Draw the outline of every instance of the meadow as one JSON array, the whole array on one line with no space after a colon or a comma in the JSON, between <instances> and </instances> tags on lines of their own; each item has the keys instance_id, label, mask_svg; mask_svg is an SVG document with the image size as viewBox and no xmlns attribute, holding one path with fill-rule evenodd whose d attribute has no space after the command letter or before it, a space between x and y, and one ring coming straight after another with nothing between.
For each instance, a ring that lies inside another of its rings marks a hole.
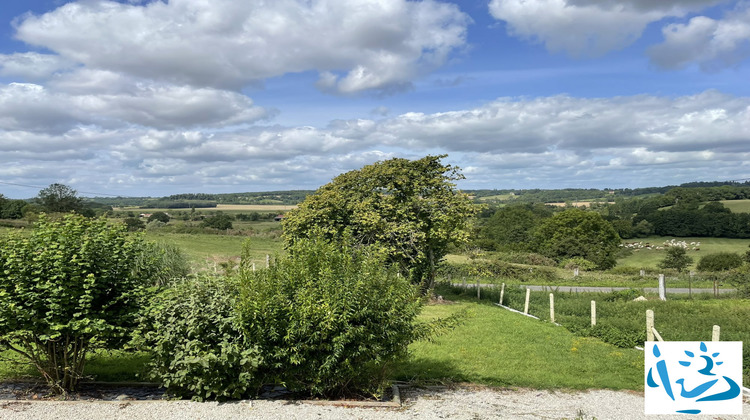
<instances>
[{"instance_id":1,"label":"meadow","mask_svg":"<svg viewBox=\"0 0 750 420\"><path fill-rule=\"evenodd\" d=\"M694 269L701 257L706 254L720 252L730 252L743 254L750 249L750 239L741 239L698 237L683 238L673 237L648 237L644 238L633 239L622 241L625 243L633 243L638 242L655 246L663 246L664 242L671 240L680 241L684 241L688 244L695 243L699 243L698 250L693 250L694 246L687 250L687 255L693 258L694 262L688 269ZM646 268L657 268L658 263L666 256L666 249L639 249L633 251L628 255L618 259L618 267Z\"/></svg>"},{"instance_id":2,"label":"meadow","mask_svg":"<svg viewBox=\"0 0 750 420\"><path fill-rule=\"evenodd\" d=\"M602 293L554 292L555 310L555 321L574 334L599 340L624 349L631 349L637 346L642 347L646 339L645 316L646 310L653 310L655 314L655 327L666 341L711 341L713 325L720 325L722 341L743 341L745 383L750 383L750 325L747 321L750 317L750 300L727 297L715 299L708 295L698 295L693 298L671 294L666 302L653 295L648 295L648 300L640 302L633 301L641 292L628 290L623 292ZM549 292L530 292L529 314L538 317L540 322L550 325ZM504 305L520 311L524 310L526 290L522 287L506 287L503 299ZM436 292L476 301L476 289L444 286ZM482 290L482 300L491 303L499 302L499 289ZM591 326L591 300L596 301L596 326ZM516 313L517 317L526 318Z\"/></svg>"},{"instance_id":3,"label":"meadow","mask_svg":"<svg viewBox=\"0 0 750 420\"><path fill-rule=\"evenodd\" d=\"M729 209L734 213L750 213L750 200L724 200L720 202L725 205L725 207Z\"/></svg>"}]
</instances>

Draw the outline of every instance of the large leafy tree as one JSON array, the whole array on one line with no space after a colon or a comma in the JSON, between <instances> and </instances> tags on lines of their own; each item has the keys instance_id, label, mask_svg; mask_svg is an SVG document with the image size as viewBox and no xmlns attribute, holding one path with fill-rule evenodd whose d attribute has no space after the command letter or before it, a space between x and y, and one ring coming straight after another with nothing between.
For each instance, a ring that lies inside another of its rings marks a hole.
<instances>
[{"instance_id":1,"label":"large leafy tree","mask_svg":"<svg viewBox=\"0 0 750 420\"><path fill-rule=\"evenodd\" d=\"M14 234L0 240L0 349L10 349L29 360L57 392L73 391L82 375L87 353L96 348L117 348L129 339L129 335L136 323L136 314L144 303L149 284L149 259L140 257L144 248L142 240L128 235L124 224L108 225L105 219L92 220L76 214L71 214L52 222L43 214L30 235Z\"/></svg>"},{"instance_id":2,"label":"large leafy tree","mask_svg":"<svg viewBox=\"0 0 750 420\"><path fill-rule=\"evenodd\" d=\"M352 238L356 244L381 246L392 262L397 264L404 275L408 275L414 283L420 283L425 288L432 288L437 263L446 255L450 244L460 244L468 239L468 219L479 210L467 195L457 190L453 182L464 178L457 167L440 163L444 156L427 156L417 160L397 158L379 162L338 176L305 199L298 208L289 212L283 223L285 240L290 245L300 238L308 238L315 231L330 239Z\"/></svg>"},{"instance_id":3,"label":"large leafy tree","mask_svg":"<svg viewBox=\"0 0 750 420\"><path fill-rule=\"evenodd\" d=\"M574 208L563 211L544 221L535 232L534 239L534 248L539 252L549 257L561 260L569 258L580 257L592 262L600 269L612 268L616 263L616 254L621 240L611 224L605 220L598 213Z\"/></svg>"},{"instance_id":4,"label":"large leafy tree","mask_svg":"<svg viewBox=\"0 0 750 420\"><path fill-rule=\"evenodd\" d=\"M49 212L62 212L79 211L84 208L81 198L77 196L76 190L64 184L54 183L39 192L37 200L44 209Z\"/></svg>"}]
</instances>

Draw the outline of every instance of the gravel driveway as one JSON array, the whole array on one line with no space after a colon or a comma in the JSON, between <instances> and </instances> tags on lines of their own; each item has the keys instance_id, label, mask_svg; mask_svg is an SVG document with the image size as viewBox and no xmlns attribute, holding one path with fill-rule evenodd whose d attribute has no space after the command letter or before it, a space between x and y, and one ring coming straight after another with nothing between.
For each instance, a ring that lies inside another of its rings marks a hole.
<instances>
[{"instance_id":1,"label":"gravel driveway","mask_svg":"<svg viewBox=\"0 0 750 420\"><path fill-rule=\"evenodd\" d=\"M0 420L55 419L65 420L82 419L163 420L192 419L334 419L338 420L351 419L365 420L374 419L572 419L590 420L595 418L600 420L611 419L715 419L720 417L714 416L644 416L643 411L643 398L641 393L625 391L610 391L602 390L574 392L526 390L454 389L417 389L407 388L402 390L402 408L351 408L335 406L321 406L300 402L274 401L247 401L228 403L198 403L186 401L159 402L137 401L106 402L102 401L81 402L17 401L0 401ZM750 404L746 398L743 408L745 416L721 416L720 419L750 419Z\"/></svg>"}]
</instances>

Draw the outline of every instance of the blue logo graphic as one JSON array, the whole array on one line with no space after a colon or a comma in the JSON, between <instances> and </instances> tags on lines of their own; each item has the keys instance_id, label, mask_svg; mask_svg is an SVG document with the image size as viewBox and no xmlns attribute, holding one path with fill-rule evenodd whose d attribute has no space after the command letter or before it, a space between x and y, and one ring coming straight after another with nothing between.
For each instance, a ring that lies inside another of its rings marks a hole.
<instances>
[{"instance_id":1,"label":"blue logo graphic","mask_svg":"<svg viewBox=\"0 0 750 420\"><path fill-rule=\"evenodd\" d=\"M662 398L667 396L670 400L680 403L673 405L677 408L672 413L697 414L701 413L706 403L733 400L739 397L741 393L741 388L736 381L729 377L716 372L724 363L721 351L709 352L708 347L704 342L697 343L689 342L682 343L675 342L669 343L653 343L652 352L654 357L647 357L652 363L648 368L646 380L647 387L647 399L650 388L663 390ZM679 344L683 355L677 360L678 364L674 364L675 344ZM725 342L719 343L713 342L711 347L720 347L727 344L735 344ZM663 348L670 347L671 355L663 354L659 347ZM688 346L696 345L698 349Z\"/></svg>"}]
</instances>

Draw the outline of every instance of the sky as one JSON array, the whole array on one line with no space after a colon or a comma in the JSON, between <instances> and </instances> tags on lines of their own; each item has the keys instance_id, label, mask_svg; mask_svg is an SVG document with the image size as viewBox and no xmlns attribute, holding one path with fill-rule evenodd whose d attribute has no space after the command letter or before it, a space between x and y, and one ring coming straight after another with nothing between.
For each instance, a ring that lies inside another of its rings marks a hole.
<instances>
[{"instance_id":1,"label":"sky","mask_svg":"<svg viewBox=\"0 0 750 420\"><path fill-rule=\"evenodd\" d=\"M464 189L630 188L671 185L693 181L750 179L750 0L414 0L119 0L7 0L0 9L0 195L28 199L53 182L69 185L83 196L157 196L193 192L217 193L318 188L339 174L394 157L415 159L428 155L448 154L442 162L460 167L465 178L457 185Z\"/></svg>"}]
</instances>

